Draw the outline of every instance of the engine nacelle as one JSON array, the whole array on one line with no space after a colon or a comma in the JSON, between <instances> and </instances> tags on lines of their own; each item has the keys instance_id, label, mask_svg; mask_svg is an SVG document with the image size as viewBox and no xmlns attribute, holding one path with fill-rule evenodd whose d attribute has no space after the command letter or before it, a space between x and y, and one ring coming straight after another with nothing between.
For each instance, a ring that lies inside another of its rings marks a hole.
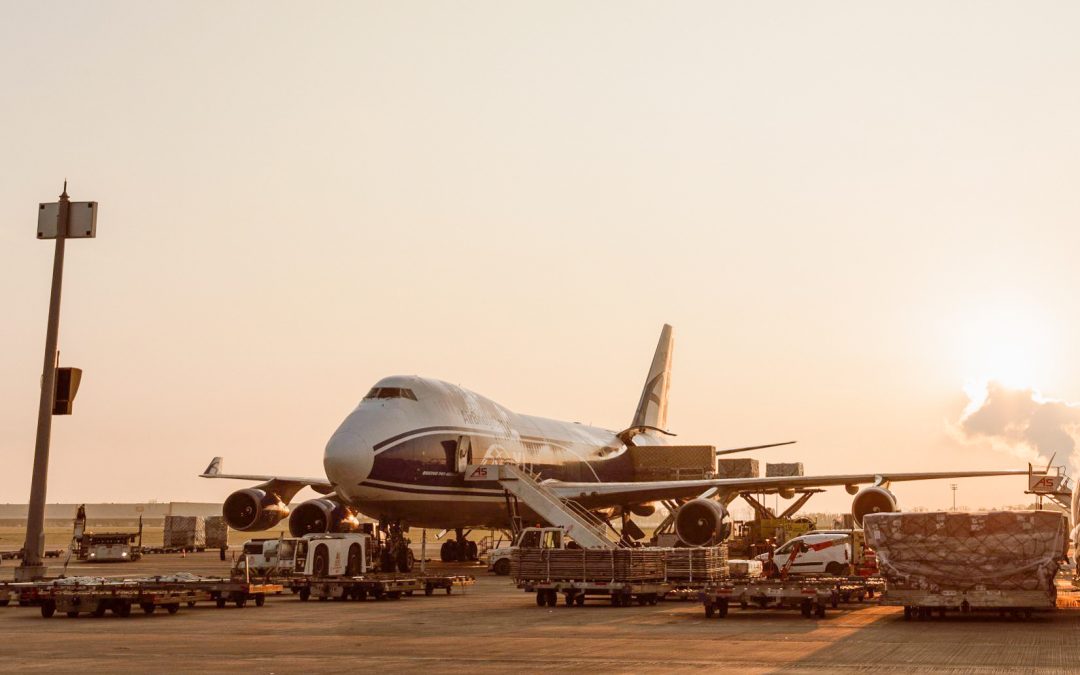
<instances>
[{"instance_id":1,"label":"engine nacelle","mask_svg":"<svg viewBox=\"0 0 1080 675\"><path fill-rule=\"evenodd\" d=\"M222 511L226 523L233 529L241 531L255 531L269 529L289 515L289 508L278 495L255 488L250 488L233 492L225 500Z\"/></svg>"},{"instance_id":2,"label":"engine nacelle","mask_svg":"<svg viewBox=\"0 0 1080 675\"><path fill-rule=\"evenodd\" d=\"M861 526L863 517L869 514L883 512L895 512L899 510L896 498L890 491L883 487L877 486L870 486L859 491L855 496L852 503L852 514L855 526Z\"/></svg>"},{"instance_id":3,"label":"engine nacelle","mask_svg":"<svg viewBox=\"0 0 1080 675\"><path fill-rule=\"evenodd\" d=\"M360 524L357 513L349 507L338 503L330 499L321 498L305 501L295 508L289 518L289 531L295 537L301 537L306 534L332 532L336 533L353 532L359 530Z\"/></svg>"},{"instance_id":4,"label":"engine nacelle","mask_svg":"<svg viewBox=\"0 0 1080 675\"><path fill-rule=\"evenodd\" d=\"M695 499L681 506L676 513L675 520L675 532L683 544L694 547L712 545L724 540L730 532L730 525L727 521L728 514L723 505L716 501L708 499Z\"/></svg>"}]
</instances>

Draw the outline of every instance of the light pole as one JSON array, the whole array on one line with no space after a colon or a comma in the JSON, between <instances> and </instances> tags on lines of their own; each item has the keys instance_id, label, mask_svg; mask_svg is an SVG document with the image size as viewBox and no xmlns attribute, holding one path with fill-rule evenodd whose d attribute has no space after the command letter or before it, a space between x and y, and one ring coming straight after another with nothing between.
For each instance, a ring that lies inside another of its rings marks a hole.
<instances>
[{"instance_id":1,"label":"light pole","mask_svg":"<svg viewBox=\"0 0 1080 675\"><path fill-rule=\"evenodd\" d=\"M96 235L97 202L70 202L65 186L58 202L40 204L38 218L38 239L56 239L55 245L50 298L32 478L26 534L21 565L15 571L15 579L21 582L45 577L46 567L43 563L45 537L43 528L51 431L51 418L53 414L69 414L73 391L65 394L65 411L56 411L56 368L58 333L65 244L67 238L91 238Z\"/></svg>"},{"instance_id":2,"label":"light pole","mask_svg":"<svg viewBox=\"0 0 1080 675\"><path fill-rule=\"evenodd\" d=\"M949 485L952 492L952 510L956 512L956 493L958 488L958 484L953 483Z\"/></svg>"}]
</instances>

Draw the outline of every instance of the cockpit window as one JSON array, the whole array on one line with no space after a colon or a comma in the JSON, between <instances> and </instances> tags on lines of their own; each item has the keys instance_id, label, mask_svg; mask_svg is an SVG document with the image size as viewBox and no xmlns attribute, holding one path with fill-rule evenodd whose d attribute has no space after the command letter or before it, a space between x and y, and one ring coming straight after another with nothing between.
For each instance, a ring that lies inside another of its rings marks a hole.
<instances>
[{"instance_id":1,"label":"cockpit window","mask_svg":"<svg viewBox=\"0 0 1080 675\"><path fill-rule=\"evenodd\" d=\"M370 399L385 399L404 398L416 401L416 397L413 391L407 388L389 387L373 387L364 398L365 400Z\"/></svg>"}]
</instances>

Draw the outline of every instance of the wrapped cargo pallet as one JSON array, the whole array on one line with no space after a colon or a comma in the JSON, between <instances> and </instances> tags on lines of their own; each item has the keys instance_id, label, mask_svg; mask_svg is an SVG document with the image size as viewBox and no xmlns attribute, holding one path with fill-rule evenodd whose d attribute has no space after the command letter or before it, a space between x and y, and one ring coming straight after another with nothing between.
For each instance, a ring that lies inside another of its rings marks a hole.
<instances>
[{"instance_id":1,"label":"wrapped cargo pallet","mask_svg":"<svg viewBox=\"0 0 1080 675\"><path fill-rule=\"evenodd\" d=\"M210 516L205 518L205 537L206 547L212 549L219 549L223 547L228 547L229 535L229 529L225 521L223 516Z\"/></svg>"},{"instance_id":2,"label":"wrapped cargo pallet","mask_svg":"<svg viewBox=\"0 0 1080 675\"><path fill-rule=\"evenodd\" d=\"M876 551L878 564L890 588L898 590L953 591L988 590L1013 591L1052 591L1054 577L1068 547L1067 518L1062 514L1046 511L1000 511L981 513L936 512L918 513L878 513L866 515L863 522L867 544Z\"/></svg>"},{"instance_id":3,"label":"wrapped cargo pallet","mask_svg":"<svg viewBox=\"0 0 1080 675\"><path fill-rule=\"evenodd\" d=\"M728 576L728 549L726 543L718 546L695 548L677 548L665 549L665 558L666 576L667 581L684 582L706 582L718 580Z\"/></svg>"},{"instance_id":4,"label":"wrapped cargo pallet","mask_svg":"<svg viewBox=\"0 0 1080 675\"><path fill-rule=\"evenodd\" d=\"M163 546L167 548L179 548L192 549L205 547L206 543L205 536L205 526L203 518L199 516L179 516L167 515L164 520Z\"/></svg>"},{"instance_id":5,"label":"wrapped cargo pallet","mask_svg":"<svg viewBox=\"0 0 1080 675\"><path fill-rule=\"evenodd\" d=\"M755 459L745 458L721 458L717 460L717 477L722 478L757 478L760 474L760 468L759 461Z\"/></svg>"},{"instance_id":6,"label":"wrapped cargo pallet","mask_svg":"<svg viewBox=\"0 0 1080 675\"><path fill-rule=\"evenodd\" d=\"M763 565L762 561L754 559L733 559L728 561L728 567L730 576L739 578L752 577L758 577L762 576L763 570Z\"/></svg>"},{"instance_id":7,"label":"wrapped cargo pallet","mask_svg":"<svg viewBox=\"0 0 1080 675\"><path fill-rule=\"evenodd\" d=\"M766 463L766 477L800 477L804 475L804 470L802 462L795 462L793 463Z\"/></svg>"},{"instance_id":8,"label":"wrapped cargo pallet","mask_svg":"<svg viewBox=\"0 0 1080 675\"><path fill-rule=\"evenodd\" d=\"M617 581L621 582L652 581L662 580L664 573L664 551L659 549L515 549L511 557L511 573L516 579L533 580Z\"/></svg>"},{"instance_id":9,"label":"wrapped cargo pallet","mask_svg":"<svg viewBox=\"0 0 1080 675\"><path fill-rule=\"evenodd\" d=\"M715 475L715 446L633 446L627 450L633 465L635 474L638 480L673 480L710 477Z\"/></svg>"}]
</instances>

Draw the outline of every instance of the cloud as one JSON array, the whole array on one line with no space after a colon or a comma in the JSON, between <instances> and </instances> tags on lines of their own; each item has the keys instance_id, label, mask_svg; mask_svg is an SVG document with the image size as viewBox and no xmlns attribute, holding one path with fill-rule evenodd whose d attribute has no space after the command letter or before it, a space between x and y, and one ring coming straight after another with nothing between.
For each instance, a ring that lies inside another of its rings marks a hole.
<instances>
[{"instance_id":1,"label":"cloud","mask_svg":"<svg viewBox=\"0 0 1080 675\"><path fill-rule=\"evenodd\" d=\"M957 424L958 431L968 441L988 441L994 448L1011 452L1030 461L1046 463L1056 453L1059 460L1069 458L1074 470L1078 467L1077 440L1080 436L1080 405L1046 398L1033 389L1013 389L993 380L967 390L970 402Z\"/></svg>"}]
</instances>

